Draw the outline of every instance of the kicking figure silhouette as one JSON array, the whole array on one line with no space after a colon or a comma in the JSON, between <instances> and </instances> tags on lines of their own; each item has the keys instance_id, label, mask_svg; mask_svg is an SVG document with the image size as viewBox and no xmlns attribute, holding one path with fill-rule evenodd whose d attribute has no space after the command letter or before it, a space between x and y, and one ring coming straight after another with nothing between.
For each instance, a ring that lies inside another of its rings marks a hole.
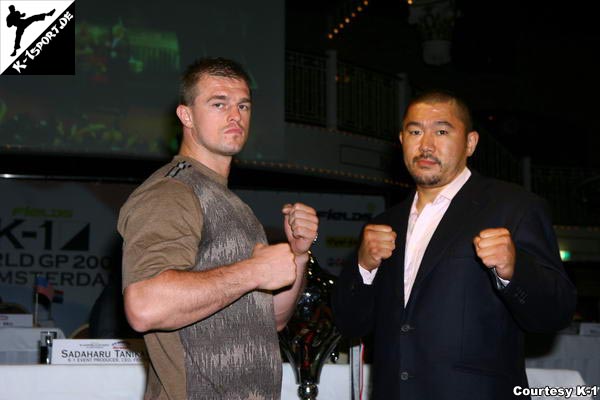
<instances>
[{"instance_id":1,"label":"kicking figure silhouette","mask_svg":"<svg viewBox=\"0 0 600 400\"><path fill-rule=\"evenodd\" d=\"M36 21L40 21L44 20L46 16L51 16L55 13L55 9L53 9L49 12L32 16L24 20L25 14L16 10L14 5L10 5L9 8L10 12L6 19L7 25L9 27L16 26L17 29L16 34L14 50L11 56L15 56L17 51L20 47L20 41L25 29L32 23Z\"/></svg>"}]
</instances>

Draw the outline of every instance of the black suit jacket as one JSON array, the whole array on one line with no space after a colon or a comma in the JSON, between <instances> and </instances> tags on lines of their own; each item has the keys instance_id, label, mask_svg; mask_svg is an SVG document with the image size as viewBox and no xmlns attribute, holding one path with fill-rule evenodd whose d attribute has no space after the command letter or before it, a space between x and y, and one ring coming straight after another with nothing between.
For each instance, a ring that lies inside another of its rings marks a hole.
<instances>
[{"instance_id":1,"label":"black suit jacket","mask_svg":"<svg viewBox=\"0 0 600 400\"><path fill-rule=\"evenodd\" d=\"M512 399L514 386L527 387L524 360L524 331L555 331L570 324L576 301L576 293L562 266L556 240L545 201L515 185L484 178L474 172L455 197L433 235L420 265L408 304L404 306L404 287L403 283L405 242L408 218L414 195L409 195L405 201L375 218L371 223L391 225L397 234L396 248L392 256L382 263L372 285L364 285L357 268L346 268L338 278L333 295L334 314L337 325L346 336L359 337L373 332L373 396L374 400ZM484 266L476 255L472 240L482 229L504 227L509 228L517 250L514 277L505 288L499 289L493 272Z\"/></svg>"}]
</instances>

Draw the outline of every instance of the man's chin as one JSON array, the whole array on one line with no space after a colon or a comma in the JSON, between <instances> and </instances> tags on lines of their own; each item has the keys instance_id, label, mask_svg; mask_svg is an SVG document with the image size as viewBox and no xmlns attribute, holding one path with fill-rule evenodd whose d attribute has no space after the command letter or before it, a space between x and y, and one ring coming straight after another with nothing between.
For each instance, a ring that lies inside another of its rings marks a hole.
<instances>
[{"instance_id":1,"label":"man's chin","mask_svg":"<svg viewBox=\"0 0 600 400\"><path fill-rule=\"evenodd\" d=\"M224 156L234 156L241 152L241 149L237 150L225 150L221 151L221 155Z\"/></svg>"},{"instance_id":2,"label":"man's chin","mask_svg":"<svg viewBox=\"0 0 600 400\"><path fill-rule=\"evenodd\" d=\"M440 183L441 179L440 176L434 175L412 175L414 181L418 186L425 187L432 187L436 186Z\"/></svg>"},{"instance_id":3,"label":"man's chin","mask_svg":"<svg viewBox=\"0 0 600 400\"><path fill-rule=\"evenodd\" d=\"M227 146L223 146L221 149L221 154L231 156L233 156L239 153L243 150L245 142L243 143L239 143L231 144Z\"/></svg>"},{"instance_id":4,"label":"man's chin","mask_svg":"<svg viewBox=\"0 0 600 400\"><path fill-rule=\"evenodd\" d=\"M241 152L243 150L243 146L238 146L240 147L235 147L224 149L222 150L222 154L225 155L230 156L234 156Z\"/></svg>"}]
</instances>

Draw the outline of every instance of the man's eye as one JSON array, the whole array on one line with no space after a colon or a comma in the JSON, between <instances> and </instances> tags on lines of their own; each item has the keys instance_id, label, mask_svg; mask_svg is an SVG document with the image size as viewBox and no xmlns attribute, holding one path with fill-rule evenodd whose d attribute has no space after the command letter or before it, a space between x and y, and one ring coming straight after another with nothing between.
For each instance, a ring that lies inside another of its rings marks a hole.
<instances>
[{"instance_id":1,"label":"man's eye","mask_svg":"<svg viewBox=\"0 0 600 400\"><path fill-rule=\"evenodd\" d=\"M410 130L407 132L411 135L417 135L421 134L421 131L419 130Z\"/></svg>"},{"instance_id":2,"label":"man's eye","mask_svg":"<svg viewBox=\"0 0 600 400\"><path fill-rule=\"evenodd\" d=\"M218 109L222 109L226 106L225 105L224 103L214 103L213 106L214 107Z\"/></svg>"},{"instance_id":3,"label":"man's eye","mask_svg":"<svg viewBox=\"0 0 600 400\"><path fill-rule=\"evenodd\" d=\"M249 111L250 109L250 105L246 104L240 104L239 107L240 110L245 111Z\"/></svg>"},{"instance_id":4,"label":"man's eye","mask_svg":"<svg viewBox=\"0 0 600 400\"><path fill-rule=\"evenodd\" d=\"M439 135L447 135L448 133L448 131L444 130L438 130L437 133Z\"/></svg>"}]
</instances>

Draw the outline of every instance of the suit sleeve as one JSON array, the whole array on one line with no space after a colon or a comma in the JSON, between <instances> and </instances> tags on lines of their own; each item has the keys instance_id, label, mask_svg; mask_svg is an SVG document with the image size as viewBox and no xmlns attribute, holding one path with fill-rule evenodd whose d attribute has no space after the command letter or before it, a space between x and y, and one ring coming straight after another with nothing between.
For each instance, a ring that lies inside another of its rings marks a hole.
<instances>
[{"instance_id":1,"label":"suit sleeve","mask_svg":"<svg viewBox=\"0 0 600 400\"><path fill-rule=\"evenodd\" d=\"M337 327L343 335L353 338L361 337L366 335L371 332L374 320L375 288L377 275L372 285L368 285L364 284L356 263L355 267L352 265L343 269L335 284L332 296L332 301L334 320Z\"/></svg>"},{"instance_id":2,"label":"suit sleeve","mask_svg":"<svg viewBox=\"0 0 600 400\"><path fill-rule=\"evenodd\" d=\"M512 280L500 293L515 319L524 330L531 332L546 332L559 330L570 324L575 309L576 299L576 291L565 271L560 258L557 242L547 209L547 204L540 199L534 197L529 207L525 207L521 219L511 231L516 249L515 271Z\"/></svg>"},{"instance_id":3,"label":"suit sleeve","mask_svg":"<svg viewBox=\"0 0 600 400\"><path fill-rule=\"evenodd\" d=\"M354 259L354 264L344 268L336 281L332 296L332 303L335 323L342 334L351 338L356 338L364 336L370 333L373 329L375 317L375 302L378 284L377 283L381 275L380 270L376 275L371 285L364 284L362 276L360 274L358 264L358 256L356 252ZM390 224L386 213L378 215L368 224ZM359 247L362 240L362 235L364 230L364 226L362 227L359 239Z\"/></svg>"}]
</instances>

